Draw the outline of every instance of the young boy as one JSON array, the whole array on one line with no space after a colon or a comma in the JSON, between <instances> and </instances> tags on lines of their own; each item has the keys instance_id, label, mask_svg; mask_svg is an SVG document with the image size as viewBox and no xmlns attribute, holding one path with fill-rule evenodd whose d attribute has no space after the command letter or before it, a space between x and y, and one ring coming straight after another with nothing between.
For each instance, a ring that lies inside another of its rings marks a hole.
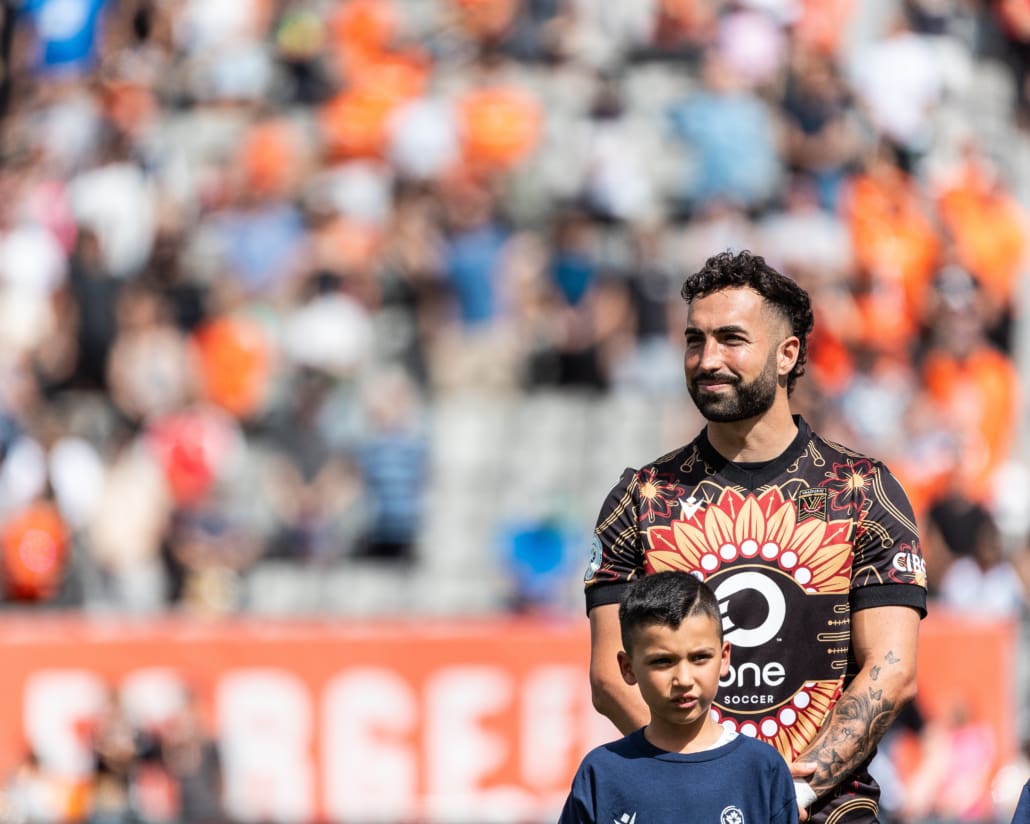
<instances>
[{"instance_id":1,"label":"young boy","mask_svg":"<svg viewBox=\"0 0 1030 824\"><path fill-rule=\"evenodd\" d=\"M729 672L731 646L723 638L721 610L710 588L686 572L661 572L635 579L618 608L623 649L617 656L624 681L637 686L650 710L650 723L620 740L595 748L582 760L558 824L643 824L694 821L716 824L797 824L798 809L793 782L787 764L771 745L725 729L714 721L709 711L721 678Z\"/></svg>"}]
</instances>

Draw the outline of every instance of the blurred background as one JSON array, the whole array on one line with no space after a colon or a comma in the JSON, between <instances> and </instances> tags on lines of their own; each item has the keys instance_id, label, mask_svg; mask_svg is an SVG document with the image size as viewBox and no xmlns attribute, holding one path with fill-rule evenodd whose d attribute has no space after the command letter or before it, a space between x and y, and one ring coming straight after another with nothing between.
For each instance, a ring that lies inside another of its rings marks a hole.
<instances>
[{"instance_id":1,"label":"blurred background","mask_svg":"<svg viewBox=\"0 0 1030 824\"><path fill-rule=\"evenodd\" d=\"M702 424L683 387L681 280L714 252L749 247L809 289L817 316L807 376L797 385L796 406L823 435L885 460L904 483L920 519L933 609L925 624L921 697L891 733L878 759L887 821L1006 822L1030 767L1030 435L1025 403L1030 372L1030 2L1006 0L3 0L0 53L0 758L3 822L529 822L554 820L580 756L616 732L589 707L582 581L595 514L618 475L690 440Z\"/></svg>"}]
</instances>

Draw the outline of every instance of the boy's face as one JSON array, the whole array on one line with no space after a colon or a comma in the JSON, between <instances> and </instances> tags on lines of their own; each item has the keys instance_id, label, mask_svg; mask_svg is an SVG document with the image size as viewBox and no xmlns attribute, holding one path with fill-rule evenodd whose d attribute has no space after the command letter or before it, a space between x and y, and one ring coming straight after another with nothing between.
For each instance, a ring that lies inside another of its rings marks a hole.
<instances>
[{"instance_id":1,"label":"boy's face","mask_svg":"<svg viewBox=\"0 0 1030 824\"><path fill-rule=\"evenodd\" d=\"M720 640L719 625L710 616L696 615L685 618L677 629L657 624L638 628L633 634L632 651L619 653L620 670L627 684L636 684L651 712L651 729L659 733L666 732L673 737L692 736L702 728L709 719L709 710L717 691L720 678L728 673L730 662L730 644Z\"/></svg>"}]
</instances>

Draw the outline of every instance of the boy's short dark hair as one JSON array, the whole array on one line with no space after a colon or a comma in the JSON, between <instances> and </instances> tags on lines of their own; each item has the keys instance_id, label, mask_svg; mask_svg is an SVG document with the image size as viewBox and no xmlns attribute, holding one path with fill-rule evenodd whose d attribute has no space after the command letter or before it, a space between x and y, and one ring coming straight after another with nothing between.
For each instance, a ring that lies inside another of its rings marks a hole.
<instances>
[{"instance_id":1,"label":"boy's short dark hair","mask_svg":"<svg viewBox=\"0 0 1030 824\"><path fill-rule=\"evenodd\" d=\"M804 374L807 357L807 338L813 327L814 322L809 295L797 282L770 266L763 257L745 250L735 253L727 251L709 257L702 268L685 279L681 291L682 298L689 304L694 300L729 288L749 288L761 295L790 325L793 334L800 342L797 360L787 379L787 394L793 391L797 378Z\"/></svg>"},{"instance_id":2,"label":"boy's short dark hair","mask_svg":"<svg viewBox=\"0 0 1030 824\"><path fill-rule=\"evenodd\" d=\"M663 571L637 578L631 582L620 604L619 615L622 642L624 650L630 650L634 633L642 627L658 625L676 629L685 618L700 615L712 618L717 625L720 642L723 637L721 611L715 595L707 585L692 574L680 571Z\"/></svg>"}]
</instances>

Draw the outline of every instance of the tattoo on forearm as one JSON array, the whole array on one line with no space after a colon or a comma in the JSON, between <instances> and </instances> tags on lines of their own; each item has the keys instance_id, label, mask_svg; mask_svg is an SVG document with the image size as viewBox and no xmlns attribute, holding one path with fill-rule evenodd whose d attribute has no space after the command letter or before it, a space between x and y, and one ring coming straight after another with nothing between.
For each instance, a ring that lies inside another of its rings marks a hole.
<instances>
[{"instance_id":1,"label":"tattoo on forearm","mask_svg":"<svg viewBox=\"0 0 1030 824\"><path fill-rule=\"evenodd\" d=\"M883 736L900 709L896 701L886 696L883 689L868 687L865 691L847 692L842 695L809 750L818 765L809 780L814 791L820 795L832 789L864 761ZM875 681L882 672L878 665L870 670L869 677ZM884 660L893 665L901 660L889 651Z\"/></svg>"}]
</instances>

